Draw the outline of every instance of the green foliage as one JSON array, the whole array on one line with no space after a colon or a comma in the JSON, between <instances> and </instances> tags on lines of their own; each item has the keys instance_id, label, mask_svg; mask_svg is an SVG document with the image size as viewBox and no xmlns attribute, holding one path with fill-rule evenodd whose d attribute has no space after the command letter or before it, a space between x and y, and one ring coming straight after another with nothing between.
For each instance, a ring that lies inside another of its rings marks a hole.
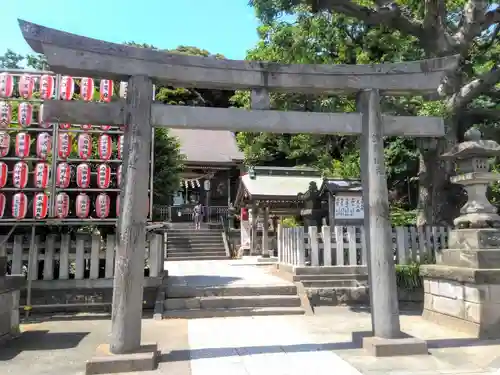
<instances>
[{"instance_id":1,"label":"green foliage","mask_svg":"<svg viewBox=\"0 0 500 375\"><path fill-rule=\"evenodd\" d=\"M169 135L168 129L158 127L155 131L155 145L154 149L155 161L153 182L154 186L154 203L160 205L166 205L170 203L169 198L178 188L180 184L180 174L183 168L183 164L184 156L180 154L180 145L177 139Z\"/></svg>"},{"instance_id":2,"label":"green foliage","mask_svg":"<svg viewBox=\"0 0 500 375\"><path fill-rule=\"evenodd\" d=\"M360 166L360 157L359 152L360 151L356 150L348 154L344 154L342 160L335 159L333 160L329 169L325 170L325 176L334 178L355 179L360 179L361 175Z\"/></svg>"},{"instance_id":3,"label":"green foliage","mask_svg":"<svg viewBox=\"0 0 500 375\"><path fill-rule=\"evenodd\" d=\"M24 60L24 56L16 53L10 49L7 49L3 56L0 56L0 68L11 69L17 69L21 68L21 64Z\"/></svg>"},{"instance_id":4,"label":"green foliage","mask_svg":"<svg viewBox=\"0 0 500 375\"><path fill-rule=\"evenodd\" d=\"M413 263L406 265L396 265L396 281L398 287L406 290L410 290L419 289L423 287L422 279L419 272L420 264L418 263Z\"/></svg>"},{"instance_id":5,"label":"green foliage","mask_svg":"<svg viewBox=\"0 0 500 375\"><path fill-rule=\"evenodd\" d=\"M447 0L442 4L445 8L429 6L428 2L416 0L398 0L390 5L395 8L390 20L383 9L378 9L374 0L355 0L348 2L297 0L250 0L249 4L253 7L262 24L258 30L260 39L256 47L248 52L248 59L289 63L344 64L367 64L415 60L459 53L463 57L455 74L450 75L444 88L445 97L439 99L416 97L407 98L385 97L381 105L387 114L413 116L440 116L444 118L448 141L460 141L465 130L474 125L479 126L487 138L500 141L500 83L484 84L482 75L498 71L500 58L499 28L495 25L465 28L465 33L473 33L467 38L457 30L464 25L470 2L463 0ZM439 164L431 158L419 160L426 149L425 143L398 137L385 138L385 157L390 199L400 207L393 215L400 222L411 221L408 214L402 215L402 210L408 211L416 207L419 191L426 192L433 199L420 198L424 205L432 204L437 199L448 199L449 204L439 204L439 209L427 208L422 209L431 215L426 221L441 222L447 219L445 211L452 209L454 191L443 181L450 177L445 171L432 174L418 174L419 169L427 172ZM317 167L335 177L357 176L356 157L358 144L347 137L323 136L320 141L299 135L244 134L239 136L239 143L247 159L255 163L271 163L273 159L280 165L305 165ZM315 96L288 94L272 95L273 108L286 110L352 112L355 108L354 98L331 95ZM489 1L477 4L478 8L488 4L490 12L499 13L498 2ZM242 107L248 105L248 95L238 93L236 99ZM287 150L294 138L299 138L301 147ZM427 185L417 191L419 181ZM445 18L441 20L438 11L443 11ZM496 16L490 13L489 20ZM456 100L464 96L466 100Z\"/></svg>"},{"instance_id":6,"label":"green foliage","mask_svg":"<svg viewBox=\"0 0 500 375\"><path fill-rule=\"evenodd\" d=\"M288 228L297 227L301 225L295 217L286 217L281 219L280 224L284 227Z\"/></svg>"},{"instance_id":7,"label":"green foliage","mask_svg":"<svg viewBox=\"0 0 500 375\"><path fill-rule=\"evenodd\" d=\"M396 206L392 206L390 209L390 214L391 222L393 226L412 226L416 225L417 212L414 210L408 211Z\"/></svg>"}]
</instances>

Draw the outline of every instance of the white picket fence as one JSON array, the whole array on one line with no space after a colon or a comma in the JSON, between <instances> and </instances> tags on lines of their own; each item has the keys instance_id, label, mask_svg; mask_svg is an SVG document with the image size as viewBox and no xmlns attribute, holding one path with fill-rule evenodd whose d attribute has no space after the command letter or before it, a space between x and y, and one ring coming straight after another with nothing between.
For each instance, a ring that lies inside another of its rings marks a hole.
<instances>
[{"instance_id":1,"label":"white picket fence","mask_svg":"<svg viewBox=\"0 0 500 375\"><path fill-rule=\"evenodd\" d=\"M72 236L68 234L57 235L51 234L43 237L36 236L35 245L31 252L30 260L30 236L17 235L0 249L0 255L5 254L10 262L10 274L21 274L31 267L31 280L58 280L111 279L114 275L115 247L116 243L115 235L107 235L105 242L99 235L88 235L78 234ZM163 236L159 234L152 234L147 237L145 267L149 268L149 277L159 277L163 270Z\"/></svg>"},{"instance_id":2,"label":"white picket fence","mask_svg":"<svg viewBox=\"0 0 500 375\"><path fill-rule=\"evenodd\" d=\"M301 227L286 228L279 225L278 230L278 262L299 267L307 265L318 266L367 265L367 259L364 235L364 228L360 226L337 226L333 227L323 226L319 234L316 227L309 227L307 232ZM446 248L449 228L445 227L428 226L422 227L400 227L393 227L393 250L396 264L407 264L413 261L428 261L435 258L437 250Z\"/></svg>"}]
</instances>

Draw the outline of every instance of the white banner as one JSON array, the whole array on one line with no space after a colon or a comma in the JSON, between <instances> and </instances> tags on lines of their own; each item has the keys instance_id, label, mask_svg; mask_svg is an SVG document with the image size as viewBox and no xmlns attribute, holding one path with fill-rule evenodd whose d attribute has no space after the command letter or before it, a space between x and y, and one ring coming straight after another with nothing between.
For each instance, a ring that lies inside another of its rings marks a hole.
<instances>
[{"instance_id":1,"label":"white banner","mask_svg":"<svg viewBox=\"0 0 500 375\"><path fill-rule=\"evenodd\" d=\"M250 247L250 230L251 226L249 221L241 221L240 229L241 237L241 243L240 247L245 249L249 249Z\"/></svg>"}]
</instances>

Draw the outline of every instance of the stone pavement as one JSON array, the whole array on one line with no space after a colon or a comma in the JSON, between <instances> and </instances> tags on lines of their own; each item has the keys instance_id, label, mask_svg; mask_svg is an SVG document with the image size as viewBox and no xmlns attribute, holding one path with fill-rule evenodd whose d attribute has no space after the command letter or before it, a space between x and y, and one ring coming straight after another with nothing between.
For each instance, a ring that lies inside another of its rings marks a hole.
<instances>
[{"instance_id":1,"label":"stone pavement","mask_svg":"<svg viewBox=\"0 0 500 375\"><path fill-rule=\"evenodd\" d=\"M428 340L431 355L423 356L387 358L375 358L368 355L359 347L361 332L370 328L370 315L365 311L356 311L346 308L324 308L316 311L316 316L289 316L222 318L187 320L180 319L157 321L148 318L143 321L143 341L158 341L161 352L161 363L156 371L140 373L144 375L255 375L333 374L338 375L426 375L443 374L480 375L493 374L500 366L500 341L482 342L470 339L466 335L444 329L415 315L402 315L401 320L404 331ZM72 375L83 375L85 361L92 357L97 345L107 341L107 336L110 326L109 317L90 315L80 315L71 318L56 317L25 325L23 336L0 349L0 374L47 375L51 374Z\"/></svg>"},{"instance_id":2,"label":"stone pavement","mask_svg":"<svg viewBox=\"0 0 500 375\"><path fill-rule=\"evenodd\" d=\"M169 261L165 262L165 267L168 271L169 278L168 278L170 285L188 285L192 287L227 286L244 286L253 285L257 286L276 285L293 285L293 283L272 275L265 271L266 266L255 266L256 261L251 259L239 260L229 260L186 261Z\"/></svg>"}]
</instances>

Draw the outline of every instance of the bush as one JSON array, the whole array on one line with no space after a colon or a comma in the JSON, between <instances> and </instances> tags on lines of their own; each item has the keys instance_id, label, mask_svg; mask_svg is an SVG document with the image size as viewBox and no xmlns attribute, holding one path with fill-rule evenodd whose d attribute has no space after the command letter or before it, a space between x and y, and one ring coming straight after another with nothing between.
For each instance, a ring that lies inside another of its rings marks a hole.
<instances>
[{"instance_id":1,"label":"bush","mask_svg":"<svg viewBox=\"0 0 500 375\"><path fill-rule=\"evenodd\" d=\"M420 263L412 263L407 265L396 265L396 279L398 288L408 290L412 290L421 288L423 284L422 282L422 278L419 273Z\"/></svg>"}]
</instances>

